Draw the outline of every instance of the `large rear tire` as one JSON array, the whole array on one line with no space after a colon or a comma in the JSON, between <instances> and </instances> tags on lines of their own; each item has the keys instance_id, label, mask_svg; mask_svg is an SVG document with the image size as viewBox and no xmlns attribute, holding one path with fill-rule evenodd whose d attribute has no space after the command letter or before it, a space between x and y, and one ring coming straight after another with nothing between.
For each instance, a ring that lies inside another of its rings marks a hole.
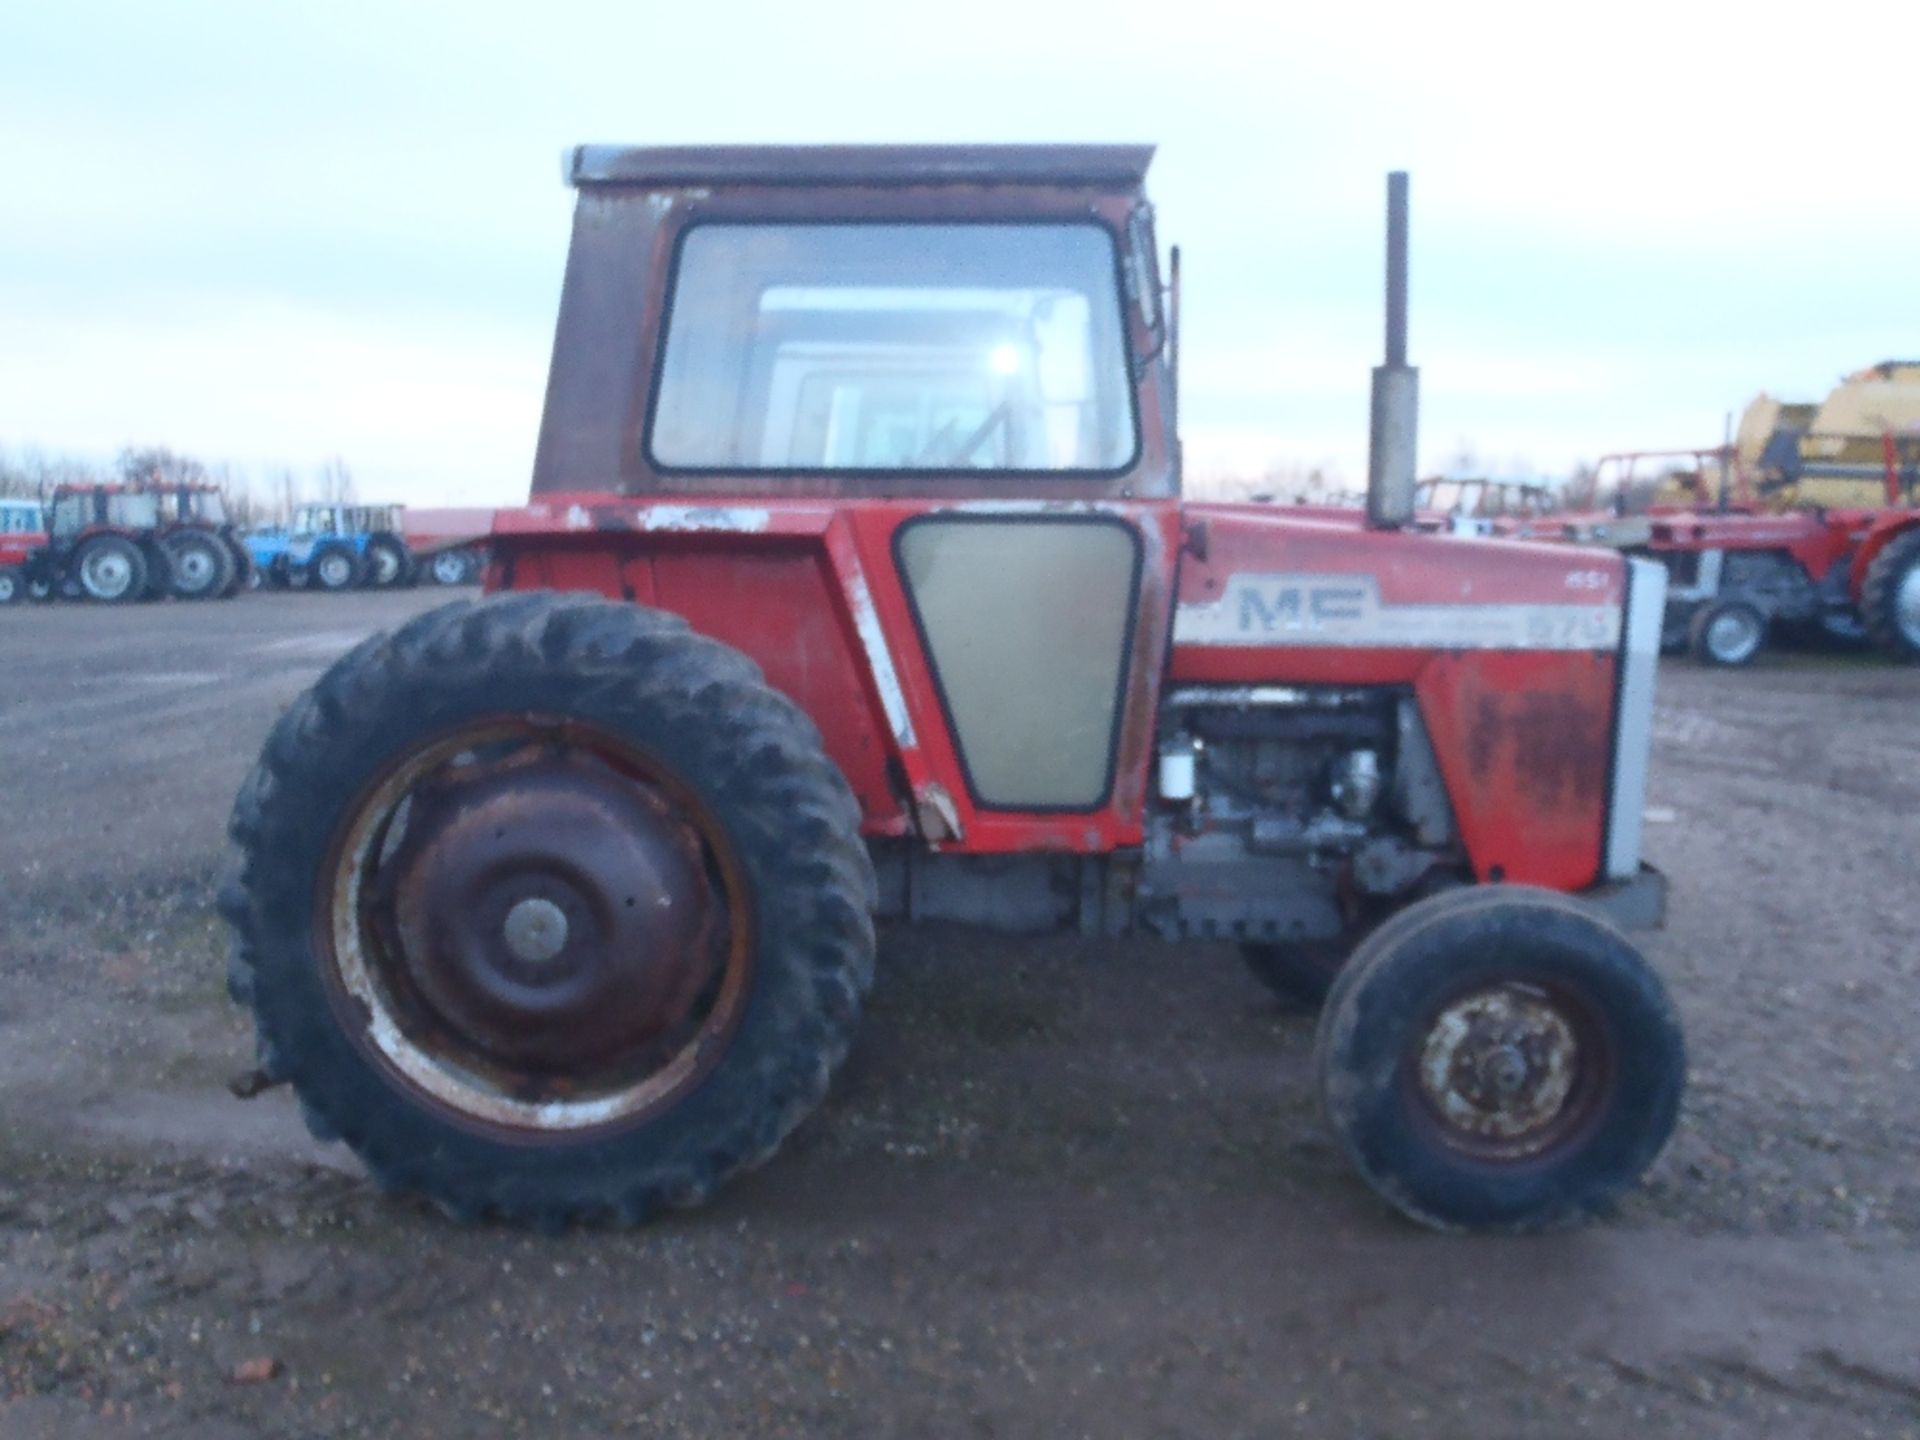
<instances>
[{"instance_id":1,"label":"large rear tire","mask_svg":"<svg viewBox=\"0 0 1920 1440\"><path fill-rule=\"evenodd\" d=\"M237 800L231 824L239 870L221 898L236 939L229 986L254 1009L263 1070L295 1085L316 1134L346 1139L386 1188L422 1193L459 1218L494 1216L546 1229L589 1218L636 1222L665 1206L696 1205L729 1176L761 1162L821 1099L847 1047L872 973L874 880L855 800L808 719L743 656L663 613L587 597L534 593L443 606L353 650L280 720Z\"/></svg>"},{"instance_id":2,"label":"large rear tire","mask_svg":"<svg viewBox=\"0 0 1920 1440\"><path fill-rule=\"evenodd\" d=\"M133 541L120 534L100 534L83 541L74 554L70 573L84 598L103 604L125 604L141 599L148 586L150 570L148 558Z\"/></svg>"},{"instance_id":3,"label":"large rear tire","mask_svg":"<svg viewBox=\"0 0 1920 1440\"><path fill-rule=\"evenodd\" d=\"M381 589L402 588L412 583L414 564L405 546L397 537L386 534L377 534L368 539L364 559L364 583L370 588Z\"/></svg>"},{"instance_id":4,"label":"large rear tire","mask_svg":"<svg viewBox=\"0 0 1920 1440\"><path fill-rule=\"evenodd\" d=\"M246 544L236 535L229 533L222 537L233 560L232 578L222 594L222 598L231 598L241 593L259 589L263 583L260 573Z\"/></svg>"},{"instance_id":5,"label":"large rear tire","mask_svg":"<svg viewBox=\"0 0 1920 1440\"><path fill-rule=\"evenodd\" d=\"M1411 905L1364 940L1335 982L1319 1025L1315 1050L1327 1122L1358 1171L1384 1200L1421 1224L1448 1230L1536 1230L1563 1227L1602 1211L1643 1173L1669 1138L1677 1117L1686 1070L1682 1034L1664 986L1624 934L1584 906L1553 892L1506 886L1452 891Z\"/></svg>"},{"instance_id":6,"label":"large rear tire","mask_svg":"<svg viewBox=\"0 0 1920 1440\"><path fill-rule=\"evenodd\" d=\"M217 533L201 530L182 530L169 535L163 543L169 564L169 591L175 598L183 600L205 600L219 598L228 592L235 577L235 559L224 541Z\"/></svg>"},{"instance_id":7,"label":"large rear tire","mask_svg":"<svg viewBox=\"0 0 1920 1440\"><path fill-rule=\"evenodd\" d=\"M1873 643L1884 652L1904 660L1920 659L1920 526L1892 539L1872 561L1863 583L1860 604L1861 618Z\"/></svg>"}]
</instances>

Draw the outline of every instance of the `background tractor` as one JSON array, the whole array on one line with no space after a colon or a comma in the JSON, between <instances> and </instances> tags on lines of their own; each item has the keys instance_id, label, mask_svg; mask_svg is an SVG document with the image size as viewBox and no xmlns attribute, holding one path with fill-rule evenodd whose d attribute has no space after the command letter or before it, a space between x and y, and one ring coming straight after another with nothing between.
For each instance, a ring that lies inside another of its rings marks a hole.
<instances>
[{"instance_id":1,"label":"background tractor","mask_svg":"<svg viewBox=\"0 0 1920 1440\"><path fill-rule=\"evenodd\" d=\"M170 596L192 600L230 597L244 583L249 561L227 518L218 488L197 483L119 485L94 483L56 486L49 501L49 542L32 557L27 570L29 582L64 596L114 604Z\"/></svg>"},{"instance_id":2,"label":"background tractor","mask_svg":"<svg viewBox=\"0 0 1920 1440\"><path fill-rule=\"evenodd\" d=\"M402 534L401 506L316 503L299 505L289 526L255 530L245 540L263 584L338 591L365 585L374 589L410 586L415 577L415 561Z\"/></svg>"},{"instance_id":3,"label":"background tractor","mask_svg":"<svg viewBox=\"0 0 1920 1440\"><path fill-rule=\"evenodd\" d=\"M35 554L47 544L43 506L36 500L0 498L0 605L19 603L29 598L45 598L49 591L44 580L29 582L29 570Z\"/></svg>"},{"instance_id":4,"label":"background tractor","mask_svg":"<svg viewBox=\"0 0 1920 1440\"><path fill-rule=\"evenodd\" d=\"M1412 526L1417 373L1406 362L1405 176L1390 181L1387 363L1374 372L1372 474L1364 517L1182 500L1177 425L1178 285L1162 286L1142 147L581 148L567 158L579 200L529 504L493 516L488 599L445 605L355 649L283 716L235 803L231 991L254 1011L260 1068L243 1089L291 1081L316 1134L346 1139L386 1187L424 1193L449 1213L552 1227L692 1205L770 1154L827 1092L876 971L875 917L1238 944L1289 991L1327 988L1316 1059L1326 1120L1356 1169L1389 1203L1431 1226L1518 1229L1570 1223L1603 1208L1650 1163L1673 1127L1686 1066L1673 1007L1626 930L1660 923L1665 883L1639 856L1664 571L1608 552L1423 534Z\"/></svg>"}]
</instances>

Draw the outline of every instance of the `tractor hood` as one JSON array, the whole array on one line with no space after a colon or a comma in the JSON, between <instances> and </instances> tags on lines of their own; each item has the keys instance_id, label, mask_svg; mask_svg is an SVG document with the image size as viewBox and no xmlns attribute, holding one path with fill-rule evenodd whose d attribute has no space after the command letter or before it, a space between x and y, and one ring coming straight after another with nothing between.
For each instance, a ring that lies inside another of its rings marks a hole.
<instances>
[{"instance_id":1,"label":"tractor hood","mask_svg":"<svg viewBox=\"0 0 1920 1440\"><path fill-rule=\"evenodd\" d=\"M1262 505L1187 504L1187 548L1179 582L1174 632L1175 651L1191 647L1321 647L1346 651L1616 651L1621 644L1628 568L1618 554L1569 546L1371 529L1326 509L1302 515Z\"/></svg>"},{"instance_id":2,"label":"tractor hood","mask_svg":"<svg viewBox=\"0 0 1920 1440\"><path fill-rule=\"evenodd\" d=\"M1666 573L1652 562L1576 546L1368 529L1355 518L1322 511L1306 516L1260 505L1188 505L1168 676L1173 682L1233 687L1364 686L1402 687L1414 696L1478 877L1573 889L1638 876L1640 834Z\"/></svg>"}]
</instances>

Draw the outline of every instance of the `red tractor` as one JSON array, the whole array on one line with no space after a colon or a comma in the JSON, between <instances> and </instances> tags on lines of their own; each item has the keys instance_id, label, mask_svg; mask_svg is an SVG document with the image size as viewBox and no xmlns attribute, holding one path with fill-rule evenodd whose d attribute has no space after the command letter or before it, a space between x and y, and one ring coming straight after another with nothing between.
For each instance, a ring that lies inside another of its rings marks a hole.
<instances>
[{"instance_id":1,"label":"red tractor","mask_svg":"<svg viewBox=\"0 0 1920 1440\"><path fill-rule=\"evenodd\" d=\"M431 610L345 656L278 723L234 806L230 989L255 1014L260 1064L243 1089L291 1081L316 1134L348 1141L386 1187L425 1194L450 1214L554 1227L693 1205L768 1156L827 1092L876 971L875 917L1241 944L1282 985L1327 985L1316 1060L1328 1124L1362 1176L1395 1207L1435 1227L1521 1229L1578 1221L1633 1184L1670 1134L1684 1081L1683 1040L1667 993L1626 932L1661 922L1665 882L1639 855L1664 571L1611 553L1417 533L1412 525L1416 372L1405 364L1405 176L1390 181L1388 363L1375 372L1373 476L1364 517L1182 501L1176 416L1178 282L1163 289L1145 185L1148 147L581 148L568 158L579 199L530 503L494 516L486 599Z\"/></svg>"},{"instance_id":2,"label":"red tractor","mask_svg":"<svg viewBox=\"0 0 1920 1440\"><path fill-rule=\"evenodd\" d=\"M47 543L43 507L38 500L0 498L0 605L21 603L29 598L44 598L47 593L46 585L30 581L29 574L35 556Z\"/></svg>"},{"instance_id":3,"label":"red tractor","mask_svg":"<svg viewBox=\"0 0 1920 1440\"><path fill-rule=\"evenodd\" d=\"M1757 485L1736 448L1627 452L1602 457L1581 497L1553 523L1523 525L1510 532L1525 537L1605 544L1657 560L1670 571L1664 646L1715 666L1744 666L1762 653L1776 624L1796 626L1848 644L1867 641L1895 659L1920 660L1920 508L1911 504L1914 445L1887 438L1881 475L1885 504L1873 506L1778 508L1785 490L1770 470Z\"/></svg>"},{"instance_id":4,"label":"red tractor","mask_svg":"<svg viewBox=\"0 0 1920 1440\"><path fill-rule=\"evenodd\" d=\"M180 482L161 484L81 484L57 486L50 499L50 540L33 558L28 578L64 596L114 604L168 596L188 600L230 597L246 584L252 561L227 518L219 488L202 483Z\"/></svg>"},{"instance_id":5,"label":"red tractor","mask_svg":"<svg viewBox=\"0 0 1920 1440\"><path fill-rule=\"evenodd\" d=\"M1801 625L1843 642L1867 641L1894 658L1920 661L1920 509L1825 509L1764 514L1723 511L1656 513L1648 517L1644 552L1667 566L1670 576L1666 647L1689 650L1701 662L1722 667L1748 664L1764 649L1775 622Z\"/></svg>"}]
</instances>

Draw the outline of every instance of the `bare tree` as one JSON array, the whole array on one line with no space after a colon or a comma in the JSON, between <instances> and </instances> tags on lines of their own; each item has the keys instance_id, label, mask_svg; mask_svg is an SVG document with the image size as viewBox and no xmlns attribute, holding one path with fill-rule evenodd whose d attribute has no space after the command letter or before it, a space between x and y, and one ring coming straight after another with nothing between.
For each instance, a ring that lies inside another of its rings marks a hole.
<instances>
[{"instance_id":1,"label":"bare tree","mask_svg":"<svg viewBox=\"0 0 1920 1440\"><path fill-rule=\"evenodd\" d=\"M206 466L196 458L179 454L164 446L126 447L121 452L115 464L123 483L166 485L206 482L209 478Z\"/></svg>"},{"instance_id":2,"label":"bare tree","mask_svg":"<svg viewBox=\"0 0 1920 1440\"><path fill-rule=\"evenodd\" d=\"M350 469L342 457L330 457L320 470L318 484L318 497L321 501L335 503L350 503L356 499L355 488Z\"/></svg>"},{"instance_id":3,"label":"bare tree","mask_svg":"<svg viewBox=\"0 0 1920 1440\"><path fill-rule=\"evenodd\" d=\"M14 455L0 450L0 496L46 498L56 485L90 483L107 478L101 466L87 459L66 455L52 455L28 446Z\"/></svg>"}]
</instances>

